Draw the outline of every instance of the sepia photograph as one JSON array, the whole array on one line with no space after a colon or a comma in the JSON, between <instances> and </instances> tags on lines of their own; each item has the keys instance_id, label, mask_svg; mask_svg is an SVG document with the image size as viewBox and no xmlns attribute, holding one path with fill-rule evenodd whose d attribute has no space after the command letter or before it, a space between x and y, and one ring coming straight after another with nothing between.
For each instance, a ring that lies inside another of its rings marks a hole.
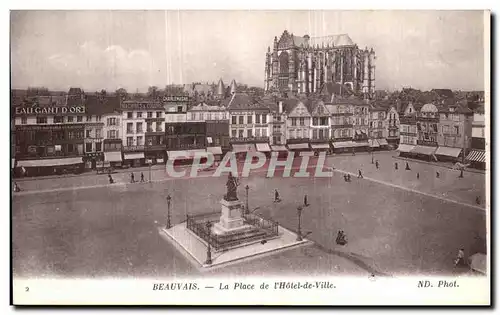
<instances>
[{"instance_id":1,"label":"sepia photograph","mask_svg":"<svg viewBox=\"0 0 500 315\"><path fill-rule=\"evenodd\" d=\"M490 11L471 11L210 10L14 10L10 12L10 109L11 267L14 305L266 305L459 304L488 305L490 301L490 19Z\"/></svg>"}]
</instances>

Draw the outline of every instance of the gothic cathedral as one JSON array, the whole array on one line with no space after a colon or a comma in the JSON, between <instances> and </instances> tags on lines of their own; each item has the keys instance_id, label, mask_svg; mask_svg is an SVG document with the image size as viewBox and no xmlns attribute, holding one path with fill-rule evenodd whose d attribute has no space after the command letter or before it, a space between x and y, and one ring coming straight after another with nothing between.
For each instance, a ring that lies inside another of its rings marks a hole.
<instances>
[{"instance_id":1,"label":"gothic cathedral","mask_svg":"<svg viewBox=\"0 0 500 315\"><path fill-rule=\"evenodd\" d=\"M283 95L310 95L319 92L322 85L329 82L340 84L351 90L353 94L361 95L365 98L373 98L375 93L375 53L373 49L359 49L357 45L353 43L349 36L345 34L321 37L310 37L306 35L302 37L291 35L285 30L279 40L275 36L273 50L268 47L265 65L265 93L277 93Z\"/></svg>"}]
</instances>

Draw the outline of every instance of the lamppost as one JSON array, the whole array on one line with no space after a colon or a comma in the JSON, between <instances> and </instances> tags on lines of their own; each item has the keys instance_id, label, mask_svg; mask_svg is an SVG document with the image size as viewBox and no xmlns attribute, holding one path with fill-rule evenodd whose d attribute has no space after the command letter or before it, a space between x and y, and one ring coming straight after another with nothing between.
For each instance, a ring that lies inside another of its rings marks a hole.
<instances>
[{"instance_id":1,"label":"lamppost","mask_svg":"<svg viewBox=\"0 0 500 315\"><path fill-rule=\"evenodd\" d=\"M151 184L151 171L152 161L151 158L148 162L149 168L149 181Z\"/></svg>"},{"instance_id":2,"label":"lamppost","mask_svg":"<svg viewBox=\"0 0 500 315\"><path fill-rule=\"evenodd\" d=\"M211 222L207 220L206 225L208 235L207 246L207 257L205 263L205 264L210 265L212 264L211 251L210 241L211 231Z\"/></svg>"},{"instance_id":3,"label":"lamppost","mask_svg":"<svg viewBox=\"0 0 500 315\"><path fill-rule=\"evenodd\" d=\"M297 208L298 220L298 228L297 237L296 241L302 241L303 239L302 240L301 223L301 215L303 208L302 206L298 206Z\"/></svg>"},{"instance_id":4,"label":"lamppost","mask_svg":"<svg viewBox=\"0 0 500 315\"><path fill-rule=\"evenodd\" d=\"M167 201L168 212L167 213L167 223L166 228L169 229L171 228L170 212L171 204L171 197L169 194L166 199Z\"/></svg>"},{"instance_id":5,"label":"lamppost","mask_svg":"<svg viewBox=\"0 0 500 315\"><path fill-rule=\"evenodd\" d=\"M245 214L249 214L250 213L249 206L249 186L247 185L245 186L246 194L246 203Z\"/></svg>"}]
</instances>

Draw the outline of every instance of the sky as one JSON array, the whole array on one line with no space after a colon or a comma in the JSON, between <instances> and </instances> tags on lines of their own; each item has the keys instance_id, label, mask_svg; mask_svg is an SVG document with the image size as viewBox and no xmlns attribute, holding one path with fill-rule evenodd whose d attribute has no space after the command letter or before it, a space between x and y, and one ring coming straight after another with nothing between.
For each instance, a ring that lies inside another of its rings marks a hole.
<instances>
[{"instance_id":1,"label":"sky","mask_svg":"<svg viewBox=\"0 0 500 315\"><path fill-rule=\"evenodd\" d=\"M123 86L129 92L146 91L149 86L163 87L168 84L199 82L217 82L221 77L226 85L233 79L240 83L263 87L265 56L268 45L272 48L274 36L280 37L284 30L299 36L307 34L312 37L347 33L360 48L373 47L376 53L376 89L394 90L409 87L425 90L436 88L447 88L465 90L484 90L484 58L483 11L477 11L11 11L11 88L44 87L56 90L66 90L70 87L80 87L87 91L107 90L112 91Z\"/></svg>"}]
</instances>

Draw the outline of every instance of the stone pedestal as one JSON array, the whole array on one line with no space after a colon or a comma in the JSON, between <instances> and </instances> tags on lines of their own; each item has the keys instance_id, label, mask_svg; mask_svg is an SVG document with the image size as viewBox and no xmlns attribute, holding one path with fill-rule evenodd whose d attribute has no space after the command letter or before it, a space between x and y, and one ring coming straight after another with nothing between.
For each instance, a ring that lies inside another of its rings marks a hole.
<instances>
[{"instance_id":1,"label":"stone pedestal","mask_svg":"<svg viewBox=\"0 0 500 315\"><path fill-rule=\"evenodd\" d=\"M244 220L242 217L242 207L243 203L239 200L233 201L228 201L223 198L220 202L222 208L220 220L219 222L214 224L213 229L214 234L229 234L252 228L252 226L246 225L244 224Z\"/></svg>"}]
</instances>

